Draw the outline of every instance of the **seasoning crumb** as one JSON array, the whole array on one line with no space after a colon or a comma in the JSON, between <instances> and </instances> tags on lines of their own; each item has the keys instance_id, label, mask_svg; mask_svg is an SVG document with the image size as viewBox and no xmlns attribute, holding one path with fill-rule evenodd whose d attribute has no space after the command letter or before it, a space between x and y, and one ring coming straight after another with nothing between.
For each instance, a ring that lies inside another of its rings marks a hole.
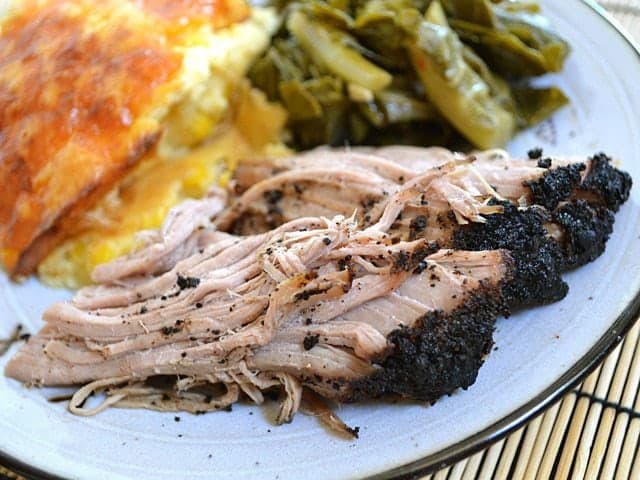
<instances>
[{"instance_id":1,"label":"seasoning crumb","mask_svg":"<svg viewBox=\"0 0 640 480\"><path fill-rule=\"evenodd\" d=\"M533 159L538 159L542 157L543 151L539 146L528 151L527 154L529 158L530 159L535 160Z\"/></svg>"},{"instance_id":2,"label":"seasoning crumb","mask_svg":"<svg viewBox=\"0 0 640 480\"><path fill-rule=\"evenodd\" d=\"M551 158L547 157L539 160L538 159L537 166L540 168L548 168L550 167L552 162Z\"/></svg>"},{"instance_id":3,"label":"seasoning crumb","mask_svg":"<svg viewBox=\"0 0 640 480\"><path fill-rule=\"evenodd\" d=\"M310 350L318 343L319 339L319 335L317 334L315 335L309 335L305 336L303 343L303 346L306 351Z\"/></svg>"},{"instance_id":4,"label":"seasoning crumb","mask_svg":"<svg viewBox=\"0 0 640 480\"><path fill-rule=\"evenodd\" d=\"M200 279L195 277L184 277L178 274L177 279L177 285L180 289L181 290L187 289L194 288L198 286L200 282Z\"/></svg>"},{"instance_id":5,"label":"seasoning crumb","mask_svg":"<svg viewBox=\"0 0 640 480\"><path fill-rule=\"evenodd\" d=\"M175 422L180 422L181 420L182 419L178 416L175 416L174 419Z\"/></svg>"}]
</instances>

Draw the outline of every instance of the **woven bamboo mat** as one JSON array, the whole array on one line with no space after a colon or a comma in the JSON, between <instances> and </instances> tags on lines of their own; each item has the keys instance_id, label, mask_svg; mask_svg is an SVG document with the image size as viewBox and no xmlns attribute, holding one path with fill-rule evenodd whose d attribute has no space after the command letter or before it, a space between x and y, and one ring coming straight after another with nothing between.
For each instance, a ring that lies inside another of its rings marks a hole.
<instances>
[{"instance_id":1,"label":"woven bamboo mat","mask_svg":"<svg viewBox=\"0 0 640 480\"><path fill-rule=\"evenodd\" d=\"M544 413L509 436L486 449L447 468L419 480L481 480L490 479L537 480L592 479L615 480L640 479L640 321L630 331L624 340L584 382L570 392ZM599 1L636 40L640 43L640 0ZM0 480L27 480L14 474L0 465Z\"/></svg>"}]
</instances>

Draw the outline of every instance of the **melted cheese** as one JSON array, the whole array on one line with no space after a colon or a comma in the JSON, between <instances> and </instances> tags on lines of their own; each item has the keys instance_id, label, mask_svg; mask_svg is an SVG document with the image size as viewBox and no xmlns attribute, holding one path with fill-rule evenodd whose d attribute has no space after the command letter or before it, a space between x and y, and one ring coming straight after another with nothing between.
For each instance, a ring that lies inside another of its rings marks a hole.
<instances>
[{"instance_id":1,"label":"melted cheese","mask_svg":"<svg viewBox=\"0 0 640 480\"><path fill-rule=\"evenodd\" d=\"M285 113L281 108L266 102L263 95L244 85L236 91L233 120L219 127L220 132L213 138L201 145L181 155L164 156L156 155L143 162L76 225L78 233L58 247L38 266L38 273L43 281L53 286L76 288L90 283L90 273L96 265L107 262L127 253L136 247L136 237L140 231L159 227L170 209L185 198L201 198L212 185L226 185L238 161L247 157L285 155L290 153L278 143L278 136L285 120Z\"/></svg>"},{"instance_id":2,"label":"melted cheese","mask_svg":"<svg viewBox=\"0 0 640 480\"><path fill-rule=\"evenodd\" d=\"M143 159L145 164L183 158L205 141L217 137L233 118L232 98L237 94L238 84L253 59L267 44L276 22L274 13L265 9L250 10L242 0L12 0L0 26L0 189L0 258L6 269L13 274L29 273L46 254L67 237L79 234L78 225L86 225L87 212L129 175ZM181 196L166 187L161 203L168 205ZM158 219L160 210L149 216Z\"/></svg>"}]
</instances>

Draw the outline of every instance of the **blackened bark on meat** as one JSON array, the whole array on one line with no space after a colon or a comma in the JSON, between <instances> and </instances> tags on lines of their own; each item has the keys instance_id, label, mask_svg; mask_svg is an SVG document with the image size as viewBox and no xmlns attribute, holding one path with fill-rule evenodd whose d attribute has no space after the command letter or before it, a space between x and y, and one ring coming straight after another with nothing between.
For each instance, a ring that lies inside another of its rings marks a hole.
<instances>
[{"instance_id":1,"label":"blackened bark on meat","mask_svg":"<svg viewBox=\"0 0 640 480\"><path fill-rule=\"evenodd\" d=\"M515 251L511 252L515 262L515 271L512 280L505 284L503 291L507 303L513 308L521 308L547 304L561 300L567 295L569 287L562 279L560 274L561 256L557 242L550 239L541 239L537 251Z\"/></svg>"},{"instance_id":2,"label":"blackened bark on meat","mask_svg":"<svg viewBox=\"0 0 640 480\"><path fill-rule=\"evenodd\" d=\"M550 220L549 214L543 209L535 207L521 210L509 202L491 202L503 205L504 213L486 216L486 223L477 223L460 226L455 232L453 238L453 248L457 249L478 251L496 249L506 249L510 251L515 263L513 279L504 286L503 294L508 304L513 308L552 303L565 297L568 291L568 285L561 279L562 253L559 245L548 236L544 223Z\"/></svg>"},{"instance_id":3,"label":"blackened bark on meat","mask_svg":"<svg viewBox=\"0 0 640 480\"><path fill-rule=\"evenodd\" d=\"M485 223L472 223L458 226L453 237L453 248L457 249L478 251L500 248L516 251L524 250L529 251L535 250L539 246L540 238L546 236L547 232L543 224L551 219L545 209L534 207L521 210L509 202L498 201L494 199L488 202L492 205L503 205L503 213L499 214L487 215Z\"/></svg>"},{"instance_id":4,"label":"blackened bark on meat","mask_svg":"<svg viewBox=\"0 0 640 480\"><path fill-rule=\"evenodd\" d=\"M448 314L440 310L430 312L418 320L413 328L402 327L390 333L388 340L393 346L392 353L379 364L380 369L370 376L353 381L346 390L347 396L346 401L354 401L391 394L434 403L442 395L453 393L458 388L466 388L474 383L479 369L493 344L492 334L497 316L506 314L508 310L496 288L473 294L461 307Z\"/></svg>"},{"instance_id":5,"label":"blackened bark on meat","mask_svg":"<svg viewBox=\"0 0 640 480\"><path fill-rule=\"evenodd\" d=\"M537 165L540 168L548 168L550 167L552 163L552 159L548 157L546 157L538 160Z\"/></svg>"},{"instance_id":6,"label":"blackened bark on meat","mask_svg":"<svg viewBox=\"0 0 640 480\"><path fill-rule=\"evenodd\" d=\"M581 186L583 190L587 190L595 193L602 198L606 207L616 212L624 202L628 199L632 183L632 179L628 173L617 169L611 165L611 158L603 153L599 153L590 158L591 163L591 167L589 172Z\"/></svg>"},{"instance_id":7,"label":"blackened bark on meat","mask_svg":"<svg viewBox=\"0 0 640 480\"><path fill-rule=\"evenodd\" d=\"M572 193L581 183L581 173L587 166L583 163L577 163L566 166L552 169L545 172L541 178L535 181L524 182L531 190L533 199L532 203L543 206L548 210L552 210L562 201L568 198Z\"/></svg>"},{"instance_id":8,"label":"blackened bark on meat","mask_svg":"<svg viewBox=\"0 0 640 480\"><path fill-rule=\"evenodd\" d=\"M615 218L612 211L604 207L593 207L583 200L578 200L563 205L553 212L553 221L563 228L564 238L562 243L563 259L562 270L568 270L578 267L594 260L603 253L606 247L606 243L613 230L613 226Z\"/></svg>"}]
</instances>

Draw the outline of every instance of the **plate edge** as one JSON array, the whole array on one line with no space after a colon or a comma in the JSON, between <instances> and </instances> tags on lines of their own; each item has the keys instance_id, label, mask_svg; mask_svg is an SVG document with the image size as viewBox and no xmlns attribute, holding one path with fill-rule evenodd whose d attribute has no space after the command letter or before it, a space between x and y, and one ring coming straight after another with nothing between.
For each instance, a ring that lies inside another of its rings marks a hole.
<instances>
[{"instance_id":1,"label":"plate edge","mask_svg":"<svg viewBox=\"0 0 640 480\"><path fill-rule=\"evenodd\" d=\"M613 351L639 318L640 314L640 290L607 331L588 352L551 386L521 407L487 428L458 443L427 457L379 474L365 477L365 480L380 480L384 479L413 480L451 465L490 446L543 413L558 399L579 383L594 370L607 355ZM13 472L30 480L69 480L34 467L5 453L0 450L0 464ZM579 0L590 8L621 36L637 55L640 61L640 45L615 18L594 0Z\"/></svg>"}]
</instances>

